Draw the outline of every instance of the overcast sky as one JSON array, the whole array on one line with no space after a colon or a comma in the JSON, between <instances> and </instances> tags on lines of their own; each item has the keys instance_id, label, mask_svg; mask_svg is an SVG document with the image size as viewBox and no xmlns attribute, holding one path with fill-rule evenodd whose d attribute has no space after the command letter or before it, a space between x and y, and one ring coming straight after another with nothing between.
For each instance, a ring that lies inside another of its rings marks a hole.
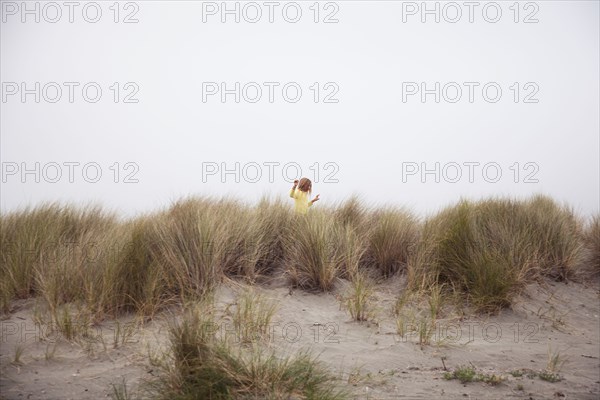
<instances>
[{"instance_id":1,"label":"overcast sky","mask_svg":"<svg viewBox=\"0 0 600 400\"><path fill-rule=\"evenodd\" d=\"M599 3L595 1L481 2L427 2L425 11L421 1L249 2L223 2L161 1L109 2L26 2L2 2L0 79L2 83L0 158L2 162L1 212L54 200L79 204L98 203L127 216L168 206L171 201L187 195L233 196L252 203L265 194L285 197L293 179L304 175L313 180L313 192L321 194L322 204L334 204L356 193L371 204L397 204L425 214L465 197L549 195L587 215L599 211Z\"/></svg>"}]
</instances>

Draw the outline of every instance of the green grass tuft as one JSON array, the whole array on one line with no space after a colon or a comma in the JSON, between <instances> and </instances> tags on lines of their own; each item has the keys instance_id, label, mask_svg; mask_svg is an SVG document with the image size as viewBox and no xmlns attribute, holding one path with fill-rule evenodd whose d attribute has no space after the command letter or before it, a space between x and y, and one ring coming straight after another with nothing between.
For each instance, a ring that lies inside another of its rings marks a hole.
<instances>
[{"instance_id":1,"label":"green grass tuft","mask_svg":"<svg viewBox=\"0 0 600 400\"><path fill-rule=\"evenodd\" d=\"M345 398L344 393L334 388L331 383L333 378L327 370L310 353L302 351L294 356L279 356L258 346L240 347L225 338L220 337L215 329L213 311L205 305L189 310L182 320L172 325L170 329L170 342L172 354L171 363L162 365L162 374L158 381L152 383L149 387L150 395L158 399L278 399L299 398L332 400Z\"/></svg>"}]
</instances>

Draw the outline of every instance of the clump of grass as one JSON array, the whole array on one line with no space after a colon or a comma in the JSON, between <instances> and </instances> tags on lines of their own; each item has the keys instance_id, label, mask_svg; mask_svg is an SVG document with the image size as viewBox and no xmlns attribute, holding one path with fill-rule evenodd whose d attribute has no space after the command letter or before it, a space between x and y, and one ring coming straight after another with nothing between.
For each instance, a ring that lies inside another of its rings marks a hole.
<instances>
[{"instance_id":1,"label":"clump of grass","mask_svg":"<svg viewBox=\"0 0 600 400\"><path fill-rule=\"evenodd\" d=\"M170 327L170 341L172 353L172 365L163 367L163 374L160 379L152 384L149 389L155 398L164 399L199 399L266 398L296 398L342 399L344 395L331 386L332 377L314 357L306 352L301 352L294 356L277 357L274 353L267 353L256 346L248 348L235 346L229 341L218 337L213 329L205 329L215 323L212 314L202 306L188 311L181 321Z\"/></svg>"},{"instance_id":2,"label":"clump of grass","mask_svg":"<svg viewBox=\"0 0 600 400\"><path fill-rule=\"evenodd\" d=\"M234 306L234 311L229 313L233 321L234 328L238 334L239 340L243 343L249 343L258 341L262 339L268 338L272 318L275 313L277 308L274 302L268 299L263 295L248 289L238 296Z\"/></svg>"},{"instance_id":3,"label":"clump of grass","mask_svg":"<svg viewBox=\"0 0 600 400\"><path fill-rule=\"evenodd\" d=\"M356 273L352 278L350 284L350 288L347 294L343 298L345 306L354 321L367 321L375 315L370 302L373 292L373 282L363 273Z\"/></svg>"},{"instance_id":4,"label":"clump of grass","mask_svg":"<svg viewBox=\"0 0 600 400\"><path fill-rule=\"evenodd\" d=\"M334 220L341 225L354 229L360 229L364 224L368 214L368 210L362 203L358 196L352 196L347 200L336 208L333 213Z\"/></svg>"},{"instance_id":5,"label":"clump of grass","mask_svg":"<svg viewBox=\"0 0 600 400\"><path fill-rule=\"evenodd\" d=\"M547 362L546 371L552 374L558 374L566 362L567 360L562 357L560 350L552 350L551 345L548 348L548 358Z\"/></svg>"},{"instance_id":6,"label":"clump of grass","mask_svg":"<svg viewBox=\"0 0 600 400\"><path fill-rule=\"evenodd\" d=\"M335 235L332 239L331 243L337 250L339 256L338 259L339 264L338 267L340 276L351 281L357 276L361 274L365 276L369 274L370 271L364 263L364 259L368 244L364 240L364 233L361 229L345 224L347 225L335 225L334 233Z\"/></svg>"},{"instance_id":7,"label":"clump of grass","mask_svg":"<svg viewBox=\"0 0 600 400\"><path fill-rule=\"evenodd\" d=\"M241 205L231 201L222 200L218 202L207 199L197 199L191 198L176 202L167 211L152 217L143 217L131 222L131 245L127 248L121 263L128 266L118 272L123 275L120 280L123 286L119 292L124 293L122 301L128 309L137 310L145 315L152 315L158 310L174 302L185 303L191 301L200 301L209 295L225 274L234 276L238 274L246 259L246 214Z\"/></svg>"},{"instance_id":8,"label":"clump of grass","mask_svg":"<svg viewBox=\"0 0 600 400\"><path fill-rule=\"evenodd\" d=\"M465 366L460 366L462 367L457 367L454 371L450 372L444 372L444 379L449 380L456 379L463 383L471 382L475 380L477 374L473 367Z\"/></svg>"},{"instance_id":9,"label":"clump of grass","mask_svg":"<svg viewBox=\"0 0 600 400\"><path fill-rule=\"evenodd\" d=\"M536 251L537 259L542 275L555 279L560 281L575 278L577 269L583 260L584 250L581 240L582 223L569 206L557 204L554 200L549 197L541 195L537 195L523 202L526 221L529 228L529 234L532 238L532 246Z\"/></svg>"},{"instance_id":10,"label":"clump of grass","mask_svg":"<svg viewBox=\"0 0 600 400\"><path fill-rule=\"evenodd\" d=\"M296 215L290 228L292 230L286 236L287 272L292 285L305 289L327 291L332 289L336 279L340 273L341 260L340 249L336 246L337 226L333 224L330 216L322 212L316 212L305 216Z\"/></svg>"},{"instance_id":11,"label":"clump of grass","mask_svg":"<svg viewBox=\"0 0 600 400\"><path fill-rule=\"evenodd\" d=\"M396 317L396 328L397 332L401 337L405 337L408 333L418 335L418 343L422 348L427 345L431 345L431 339L435 335L437 327L436 324L442 312L443 307L447 297L445 290L444 285L435 284L426 290L422 291L418 291L404 290L401 295L397 298L392 310ZM410 303L413 307L405 307ZM438 338L438 343L443 339Z\"/></svg>"},{"instance_id":12,"label":"clump of grass","mask_svg":"<svg viewBox=\"0 0 600 400\"><path fill-rule=\"evenodd\" d=\"M218 261L222 255L222 247L224 243L220 241L216 231L215 221L209 215L210 205L205 201L192 199L175 203L168 212L163 220L153 226L153 235L156 241L150 244L149 251L150 260L161 266L161 270L165 273L167 294L179 296L182 302L200 300L211 291L219 281L224 267Z\"/></svg>"},{"instance_id":13,"label":"clump of grass","mask_svg":"<svg viewBox=\"0 0 600 400\"><path fill-rule=\"evenodd\" d=\"M370 215L368 238L368 246L365 253L365 264L379 271L385 277L389 277L406 267L411 249L417 242L419 231L419 224L416 218L411 214L404 210L391 208L377 211Z\"/></svg>"},{"instance_id":14,"label":"clump of grass","mask_svg":"<svg viewBox=\"0 0 600 400\"><path fill-rule=\"evenodd\" d=\"M398 316L396 319L396 332L403 339L408 332L407 326L407 322L408 322L406 318L402 316Z\"/></svg>"},{"instance_id":15,"label":"clump of grass","mask_svg":"<svg viewBox=\"0 0 600 400\"><path fill-rule=\"evenodd\" d=\"M454 379L458 380L462 383L475 382L483 382L494 386L499 384L505 380L504 376L493 374L483 374L476 371L474 367L470 366L459 366L451 372L444 372L444 379L448 380L452 380Z\"/></svg>"},{"instance_id":16,"label":"clump of grass","mask_svg":"<svg viewBox=\"0 0 600 400\"><path fill-rule=\"evenodd\" d=\"M558 373L554 373L549 371L542 371L537 374L539 378L545 381L553 383L560 381L562 379Z\"/></svg>"},{"instance_id":17,"label":"clump of grass","mask_svg":"<svg viewBox=\"0 0 600 400\"><path fill-rule=\"evenodd\" d=\"M562 378L557 372L553 372L547 369L540 371L528 370L524 370L527 372L526 376L530 379L534 379L537 377L542 380L553 383L562 380ZM523 371L518 375L514 375L514 370L510 374L517 377L523 376Z\"/></svg>"},{"instance_id":18,"label":"clump of grass","mask_svg":"<svg viewBox=\"0 0 600 400\"><path fill-rule=\"evenodd\" d=\"M93 324L91 315L85 308L80 305L74 304L65 304L53 309L46 308L42 312L36 305L35 313L33 318L36 325L45 327L43 330L46 337L40 337L40 340L46 340L48 336L53 338L59 337L68 341L78 342L91 341L96 340L92 326Z\"/></svg>"},{"instance_id":19,"label":"clump of grass","mask_svg":"<svg viewBox=\"0 0 600 400\"><path fill-rule=\"evenodd\" d=\"M26 298L32 296L43 296L53 308L65 303L90 296L90 281L97 277L98 247L118 224L114 215L104 212L98 207L89 207L79 208L53 203L0 215L0 246L3 250L0 254L0 274L3 278L0 284L0 299L3 311L7 311L9 301L14 298Z\"/></svg>"},{"instance_id":20,"label":"clump of grass","mask_svg":"<svg viewBox=\"0 0 600 400\"><path fill-rule=\"evenodd\" d=\"M354 321L365 321L374 317L374 311L370 301L372 297L374 286L373 280L369 277L368 270L362 267L362 261L367 249L366 245L362 242L358 232L358 227L354 225L355 218L363 218L354 215L354 212L362 213L362 210L356 211L355 197L342 208L335 211L342 212L342 216L350 218L346 213L352 214L351 222L342 219L342 224L337 227L335 239L339 250L339 265L340 275L349 279L350 283L349 287L344 295L340 299L343 306L347 309Z\"/></svg>"},{"instance_id":21,"label":"clump of grass","mask_svg":"<svg viewBox=\"0 0 600 400\"><path fill-rule=\"evenodd\" d=\"M272 275L276 269L284 263L286 254L286 235L292 230L290 224L293 216L290 208L279 200L270 202L267 198L262 198L253 211L249 225L248 238L248 252L245 262L245 277L252 281L260 277Z\"/></svg>"},{"instance_id":22,"label":"clump of grass","mask_svg":"<svg viewBox=\"0 0 600 400\"><path fill-rule=\"evenodd\" d=\"M416 293L405 289L397 299L392 309L393 312L396 317L396 332L403 338L408 334L418 331L416 320L417 319L416 314L413 308L406 308L407 304L412 303L413 297L416 297Z\"/></svg>"},{"instance_id":23,"label":"clump of grass","mask_svg":"<svg viewBox=\"0 0 600 400\"><path fill-rule=\"evenodd\" d=\"M160 214L153 217L143 216L123 223L120 231L115 235L118 241L114 244L112 254L104 266L103 276L100 285L98 285L100 294L95 302L101 304L105 304L104 308L108 314L115 316L120 313L137 312L151 317L164 303L168 294L168 275L164 273L156 256L158 244L161 239L159 235L157 226L162 223L165 218Z\"/></svg>"},{"instance_id":24,"label":"clump of grass","mask_svg":"<svg viewBox=\"0 0 600 400\"><path fill-rule=\"evenodd\" d=\"M418 321L418 330L419 338L418 343L422 348L427 345L431 344L431 338L435 331L435 321L428 318L423 318Z\"/></svg>"},{"instance_id":25,"label":"clump of grass","mask_svg":"<svg viewBox=\"0 0 600 400\"><path fill-rule=\"evenodd\" d=\"M428 301L430 316L432 321L437 320L443 306L444 297L443 292L443 285L436 285L438 284L432 286L429 290L429 294Z\"/></svg>"},{"instance_id":26,"label":"clump of grass","mask_svg":"<svg viewBox=\"0 0 600 400\"><path fill-rule=\"evenodd\" d=\"M417 337L417 344L422 348L431 344L431 340L436 332L436 321L425 315L411 311L408 313L401 313L396 316L396 332L403 338L414 335Z\"/></svg>"},{"instance_id":27,"label":"clump of grass","mask_svg":"<svg viewBox=\"0 0 600 400\"><path fill-rule=\"evenodd\" d=\"M0 229L0 244L2 249L0 266L3 278L3 291L10 291L11 295L20 298L26 298L35 292L34 283L34 265L38 263L41 257L42 245L48 242L54 241L59 238L61 231L57 224L58 220L66 213L56 204L47 204L33 209L29 208L1 216Z\"/></svg>"},{"instance_id":28,"label":"clump of grass","mask_svg":"<svg viewBox=\"0 0 600 400\"><path fill-rule=\"evenodd\" d=\"M455 206L446 209L425 221L421 240L414 255L409 262L409 284L412 290L421 290L435 284L447 283L463 294L478 311L492 312L509 305L526 284L541 276L547 276L558 280L572 277L576 268L582 260L582 247L579 239L580 223L570 209L558 205L547 197L536 196L531 199L523 201L504 199L495 199L472 202L463 200Z\"/></svg>"},{"instance_id":29,"label":"clump of grass","mask_svg":"<svg viewBox=\"0 0 600 400\"><path fill-rule=\"evenodd\" d=\"M595 277L600 276L600 214L597 214L589 221L583 233L583 239L588 255L589 269L589 274Z\"/></svg>"}]
</instances>

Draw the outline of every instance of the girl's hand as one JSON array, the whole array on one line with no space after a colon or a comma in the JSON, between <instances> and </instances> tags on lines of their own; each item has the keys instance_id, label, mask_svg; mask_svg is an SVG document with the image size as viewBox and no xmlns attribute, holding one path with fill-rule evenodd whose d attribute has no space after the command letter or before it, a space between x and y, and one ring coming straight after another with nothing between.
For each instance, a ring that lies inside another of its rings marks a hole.
<instances>
[{"instance_id":1,"label":"girl's hand","mask_svg":"<svg viewBox=\"0 0 600 400\"><path fill-rule=\"evenodd\" d=\"M320 193L319 195L318 193L312 201L313 203L319 200Z\"/></svg>"},{"instance_id":2,"label":"girl's hand","mask_svg":"<svg viewBox=\"0 0 600 400\"><path fill-rule=\"evenodd\" d=\"M294 180L293 188L296 188L298 185L299 181L298 180Z\"/></svg>"}]
</instances>

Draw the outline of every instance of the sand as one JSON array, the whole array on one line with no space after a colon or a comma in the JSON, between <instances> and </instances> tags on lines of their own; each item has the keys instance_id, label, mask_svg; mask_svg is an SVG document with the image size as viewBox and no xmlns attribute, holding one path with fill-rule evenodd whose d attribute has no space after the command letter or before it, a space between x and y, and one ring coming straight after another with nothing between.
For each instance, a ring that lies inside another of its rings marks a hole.
<instances>
[{"instance_id":1,"label":"sand","mask_svg":"<svg viewBox=\"0 0 600 400\"><path fill-rule=\"evenodd\" d=\"M489 399L511 398L520 399L600 399L600 293L598 286L547 281L530 285L512 308L491 316L459 316L455 312L441 313L429 345L419 346L417 333L409 333L402 338L398 333L392 307L405 278L396 277L377 285L372 300L375 315L369 322L354 322L338 300L346 292L342 280L334 292L314 294L290 289L282 282L258 285L254 289L277 302L278 309L270 329L271 335L261 343L280 352L294 352L300 349L311 349L326 364L357 399L430 399L434 398ZM119 319L120 327L131 326L136 328L114 349L116 321L105 321L95 328L95 337L105 340L70 342L34 325L33 319L36 300L14 302L12 312L2 322L0 353L0 398L5 399L91 399L110 398L113 384L120 384L125 380L130 393L135 394L140 384L156 375L158 371L148 357L165 349L168 339L166 322L174 316L167 311L142 324L132 317ZM481 373L501 375L506 380L495 386L481 382L462 383L444 379L445 368L451 370L460 365L474 366ZM549 352L559 351L562 360L566 360L559 373L562 380L551 383L529 375L529 371L541 371L547 367ZM241 285L229 281L220 287L216 295L217 305L224 306L232 302ZM522 377L511 376L510 371L526 370ZM18 363L14 362L18 347L23 350Z\"/></svg>"}]
</instances>

